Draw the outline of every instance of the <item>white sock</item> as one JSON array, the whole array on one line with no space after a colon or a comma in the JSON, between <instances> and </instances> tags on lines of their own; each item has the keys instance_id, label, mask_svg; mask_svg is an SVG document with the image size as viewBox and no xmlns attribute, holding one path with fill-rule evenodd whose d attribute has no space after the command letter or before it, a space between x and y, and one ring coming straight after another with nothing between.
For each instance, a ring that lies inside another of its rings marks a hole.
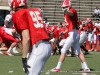
<instances>
[{"instance_id":1,"label":"white sock","mask_svg":"<svg viewBox=\"0 0 100 75\"><path fill-rule=\"evenodd\" d=\"M16 51L16 47L15 48L14 46L13 51Z\"/></svg>"},{"instance_id":2,"label":"white sock","mask_svg":"<svg viewBox=\"0 0 100 75\"><path fill-rule=\"evenodd\" d=\"M82 62L81 61L81 66L83 70L84 68L84 66Z\"/></svg>"},{"instance_id":3,"label":"white sock","mask_svg":"<svg viewBox=\"0 0 100 75\"><path fill-rule=\"evenodd\" d=\"M85 62L82 63L84 67L84 69L89 69L87 63Z\"/></svg>"},{"instance_id":4,"label":"white sock","mask_svg":"<svg viewBox=\"0 0 100 75\"><path fill-rule=\"evenodd\" d=\"M62 62L58 62L57 67L56 65L56 69L60 69L60 68L62 64Z\"/></svg>"},{"instance_id":5,"label":"white sock","mask_svg":"<svg viewBox=\"0 0 100 75\"><path fill-rule=\"evenodd\" d=\"M10 47L7 52L9 52L13 49L11 47Z\"/></svg>"},{"instance_id":6,"label":"white sock","mask_svg":"<svg viewBox=\"0 0 100 75\"><path fill-rule=\"evenodd\" d=\"M29 56L29 51L27 54L27 59Z\"/></svg>"}]
</instances>

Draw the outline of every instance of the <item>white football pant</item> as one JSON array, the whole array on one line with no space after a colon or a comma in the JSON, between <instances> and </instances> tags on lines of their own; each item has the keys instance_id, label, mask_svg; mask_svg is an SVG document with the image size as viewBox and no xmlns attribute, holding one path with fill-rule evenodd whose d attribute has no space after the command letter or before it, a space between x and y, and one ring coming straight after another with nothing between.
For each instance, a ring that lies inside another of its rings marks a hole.
<instances>
[{"instance_id":1,"label":"white football pant","mask_svg":"<svg viewBox=\"0 0 100 75\"><path fill-rule=\"evenodd\" d=\"M62 47L61 52L66 53L67 49L68 51L70 47L73 47L74 50L77 56L78 55L80 54L80 46L79 42L80 36L76 29L75 29L67 34L69 34L70 35L66 38L63 48Z\"/></svg>"},{"instance_id":2,"label":"white football pant","mask_svg":"<svg viewBox=\"0 0 100 75\"><path fill-rule=\"evenodd\" d=\"M84 31L82 31L80 35L80 41L79 39L80 46L86 41L87 37L87 33Z\"/></svg>"},{"instance_id":3,"label":"white football pant","mask_svg":"<svg viewBox=\"0 0 100 75\"><path fill-rule=\"evenodd\" d=\"M94 43L95 45L96 43L97 35L95 34L94 33L92 40Z\"/></svg>"},{"instance_id":4,"label":"white football pant","mask_svg":"<svg viewBox=\"0 0 100 75\"><path fill-rule=\"evenodd\" d=\"M90 33L89 31L88 36L88 41L91 42L92 41L93 33L93 32Z\"/></svg>"},{"instance_id":5,"label":"white football pant","mask_svg":"<svg viewBox=\"0 0 100 75\"><path fill-rule=\"evenodd\" d=\"M66 39L63 39L59 42L59 46L63 46L64 44Z\"/></svg>"},{"instance_id":6,"label":"white football pant","mask_svg":"<svg viewBox=\"0 0 100 75\"><path fill-rule=\"evenodd\" d=\"M32 49L32 52L28 60L28 65L32 68L28 68L29 72L29 74L27 75L40 75L41 72L48 58L50 57L52 50L50 43L47 41L40 41L34 45Z\"/></svg>"}]
</instances>

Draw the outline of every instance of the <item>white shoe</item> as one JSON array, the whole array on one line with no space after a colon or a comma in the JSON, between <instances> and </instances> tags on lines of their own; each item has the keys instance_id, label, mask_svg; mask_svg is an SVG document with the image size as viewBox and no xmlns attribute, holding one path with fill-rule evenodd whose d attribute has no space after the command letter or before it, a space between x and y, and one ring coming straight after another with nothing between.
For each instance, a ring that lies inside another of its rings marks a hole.
<instances>
[{"instance_id":1,"label":"white shoe","mask_svg":"<svg viewBox=\"0 0 100 75\"><path fill-rule=\"evenodd\" d=\"M66 55L66 56L70 57L72 55L70 54Z\"/></svg>"},{"instance_id":2,"label":"white shoe","mask_svg":"<svg viewBox=\"0 0 100 75\"><path fill-rule=\"evenodd\" d=\"M4 53L9 56L15 56L13 55L9 52Z\"/></svg>"},{"instance_id":3,"label":"white shoe","mask_svg":"<svg viewBox=\"0 0 100 75\"><path fill-rule=\"evenodd\" d=\"M48 70L51 72L60 72L60 69L52 68L54 69Z\"/></svg>"},{"instance_id":4,"label":"white shoe","mask_svg":"<svg viewBox=\"0 0 100 75\"><path fill-rule=\"evenodd\" d=\"M89 50L87 51L92 52L94 50Z\"/></svg>"},{"instance_id":5,"label":"white shoe","mask_svg":"<svg viewBox=\"0 0 100 75\"><path fill-rule=\"evenodd\" d=\"M4 54L1 50L0 53L1 55Z\"/></svg>"},{"instance_id":6,"label":"white shoe","mask_svg":"<svg viewBox=\"0 0 100 75\"><path fill-rule=\"evenodd\" d=\"M13 54L14 52L15 54L20 52L16 51L18 50L13 50Z\"/></svg>"},{"instance_id":7,"label":"white shoe","mask_svg":"<svg viewBox=\"0 0 100 75\"><path fill-rule=\"evenodd\" d=\"M91 72L90 69L84 69L80 72L85 73L90 73Z\"/></svg>"},{"instance_id":8,"label":"white shoe","mask_svg":"<svg viewBox=\"0 0 100 75\"><path fill-rule=\"evenodd\" d=\"M98 50L93 50L96 51Z\"/></svg>"},{"instance_id":9,"label":"white shoe","mask_svg":"<svg viewBox=\"0 0 100 75\"><path fill-rule=\"evenodd\" d=\"M53 55L53 53L50 54Z\"/></svg>"}]
</instances>

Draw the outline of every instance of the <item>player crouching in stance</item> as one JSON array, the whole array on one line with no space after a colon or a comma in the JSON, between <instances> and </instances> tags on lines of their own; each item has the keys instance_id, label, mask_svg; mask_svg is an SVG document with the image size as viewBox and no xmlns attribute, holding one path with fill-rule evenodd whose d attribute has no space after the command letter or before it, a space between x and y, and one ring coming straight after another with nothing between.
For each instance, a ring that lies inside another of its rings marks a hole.
<instances>
[{"instance_id":1,"label":"player crouching in stance","mask_svg":"<svg viewBox=\"0 0 100 75\"><path fill-rule=\"evenodd\" d=\"M77 22L78 18L77 16L77 12L73 7L72 9L71 2L69 0L65 0L62 5L62 6L64 13L65 22L69 23L68 24L68 28L66 28L66 30L62 33L64 34L68 32L69 35L66 39L62 49L61 48L61 53L57 66L51 70L49 71L56 72L60 72L60 68L64 60L66 55L66 51L69 50L70 47L74 47L73 48L76 54L79 58L81 60L83 67L84 65L84 70L83 68L82 72L90 72L90 69L89 69L85 59L84 56L84 55L82 52L81 54L79 40L80 40L80 36L76 29Z\"/></svg>"},{"instance_id":2,"label":"player crouching in stance","mask_svg":"<svg viewBox=\"0 0 100 75\"><path fill-rule=\"evenodd\" d=\"M1 37L3 42L7 48L8 50L5 52L3 53L9 56L14 56L10 53L11 51L19 42L20 41L16 39L12 34L8 33L7 32L5 27L1 26L0 27L0 37ZM12 29L11 28L11 30L12 30ZM10 43L11 43L11 44L10 45Z\"/></svg>"},{"instance_id":3,"label":"player crouching in stance","mask_svg":"<svg viewBox=\"0 0 100 75\"><path fill-rule=\"evenodd\" d=\"M51 46L49 42L49 37L44 27L43 22L42 14L40 9L38 8L27 8L27 4L26 0L10 0L9 3L10 6L15 12L12 17L12 20L16 29L16 30L20 35L22 38L21 37L22 43L22 59L23 67L25 71L26 74L27 72L27 75L40 75L41 72L48 58L50 57L52 50ZM27 54L30 50L31 51L28 61L27 60Z\"/></svg>"}]
</instances>

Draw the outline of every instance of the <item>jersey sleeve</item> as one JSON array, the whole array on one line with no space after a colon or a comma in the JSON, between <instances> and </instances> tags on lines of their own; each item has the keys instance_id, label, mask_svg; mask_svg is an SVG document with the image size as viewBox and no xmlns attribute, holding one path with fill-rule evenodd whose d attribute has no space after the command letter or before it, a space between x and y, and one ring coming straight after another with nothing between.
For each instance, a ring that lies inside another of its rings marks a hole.
<instances>
[{"instance_id":1,"label":"jersey sleeve","mask_svg":"<svg viewBox=\"0 0 100 75\"><path fill-rule=\"evenodd\" d=\"M6 15L5 20L6 21L10 22L12 18L12 16L10 15Z\"/></svg>"},{"instance_id":2,"label":"jersey sleeve","mask_svg":"<svg viewBox=\"0 0 100 75\"><path fill-rule=\"evenodd\" d=\"M14 25L16 29L21 30L28 29L29 28L27 15L26 13L25 13L17 17L16 18L15 20L13 15L13 17Z\"/></svg>"}]
</instances>

